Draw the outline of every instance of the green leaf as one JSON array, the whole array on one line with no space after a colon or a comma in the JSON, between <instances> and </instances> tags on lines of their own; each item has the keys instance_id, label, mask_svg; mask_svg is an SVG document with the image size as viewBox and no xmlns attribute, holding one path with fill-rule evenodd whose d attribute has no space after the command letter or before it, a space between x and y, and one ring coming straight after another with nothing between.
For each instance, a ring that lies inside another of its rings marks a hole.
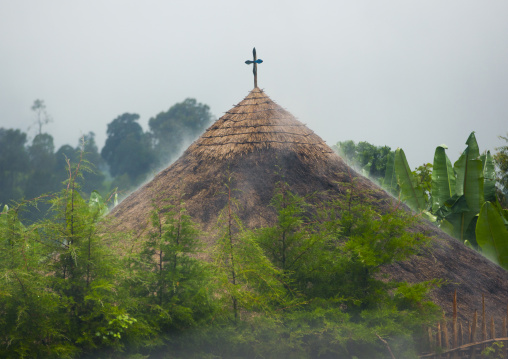
<instances>
[{"instance_id":1,"label":"green leaf","mask_svg":"<svg viewBox=\"0 0 508 359\"><path fill-rule=\"evenodd\" d=\"M459 195L464 194L464 186L466 182L466 176L468 172L469 160L477 160L480 156L477 142L473 131L466 142L467 146L466 148L457 161L455 162L454 167L456 174L456 189L455 193ZM481 166L481 160L480 163Z\"/></svg>"},{"instance_id":2,"label":"green leaf","mask_svg":"<svg viewBox=\"0 0 508 359\"><path fill-rule=\"evenodd\" d=\"M508 269L508 231L503 222L501 215L495 207L487 200L482 207L476 226L476 239L478 244L482 249L483 253L503 267Z\"/></svg>"},{"instance_id":3,"label":"green leaf","mask_svg":"<svg viewBox=\"0 0 508 359\"><path fill-rule=\"evenodd\" d=\"M104 216L107 214L108 210L107 206L104 201L101 195L96 191L92 191L89 201L89 207L91 211L94 215L97 214L99 218Z\"/></svg>"},{"instance_id":4,"label":"green leaf","mask_svg":"<svg viewBox=\"0 0 508 359\"><path fill-rule=\"evenodd\" d=\"M429 221L433 223L437 221L437 216L434 215L430 212L425 210L425 211L422 212L423 216Z\"/></svg>"},{"instance_id":5,"label":"green leaf","mask_svg":"<svg viewBox=\"0 0 508 359\"><path fill-rule=\"evenodd\" d=\"M491 155L489 150L485 156L481 156L485 158L485 160L483 163L484 190L484 200L489 201L493 203L496 201L496 176L495 167L492 155Z\"/></svg>"},{"instance_id":6,"label":"green leaf","mask_svg":"<svg viewBox=\"0 0 508 359\"><path fill-rule=\"evenodd\" d=\"M461 213L459 227L455 229L456 237L462 240L466 239L466 231L472 219L479 213L484 201L484 190L483 169L482 162L480 158L478 146L473 131L467 141L468 146L456 162L455 161L454 168L457 176L456 185L456 191L457 195L464 195L469 211Z\"/></svg>"},{"instance_id":7,"label":"green leaf","mask_svg":"<svg viewBox=\"0 0 508 359\"><path fill-rule=\"evenodd\" d=\"M397 179L394 166L395 157L394 157L393 153L389 153L387 157L387 161L384 180L383 183L384 188L389 192L393 194L397 194Z\"/></svg>"},{"instance_id":8,"label":"green leaf","mask_svg":"<svg viewBox=\"0 0 508 359\"><path fill-rule=\"evenodd\" d=\"M0 214L0 226L7 226L7 218L9 209L8 205L4 205L3 211Z\"/></svg>"},{"instance_id":9,"label":"green leaf","mask_svg":"<svg viewBox=\"0 0 508 359\"><path fill-rule=\"evenodd\" d=\"M410 169L405 155L402 149L398 148L395 152L395 159L394 166L399 186L400 186L402 196L402 200L406 202L413 210L425 210L425 205L424 192L422 188L417 185L417 181Z\"/></svg>"},{"instance_id":10,"label":"green leaf","mask_svg":"<svg viewBox=\"0 0 508 359\"><path fill-rule=\"evenodd\" d=\"M443 205L445 201L453 196L455 192L455 188L456 184L455 175L451 162L445 152L446 145L441 145L436 148L434 158L432 176L431 194L432 196L432 213L434 213Z\"/></svg>"}]
</instances>

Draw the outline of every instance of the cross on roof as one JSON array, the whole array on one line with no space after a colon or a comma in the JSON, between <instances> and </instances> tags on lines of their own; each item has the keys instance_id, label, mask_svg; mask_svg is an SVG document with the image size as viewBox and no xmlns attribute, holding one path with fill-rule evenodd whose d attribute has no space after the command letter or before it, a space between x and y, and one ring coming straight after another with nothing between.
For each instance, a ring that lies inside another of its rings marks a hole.
<instances>
[{"instance_id":1,"label":"cross on roof","mask_svg":"<svg viewBox=\"0 0 508 359\"><path fill-rule=\"evenodd\" d=\"M263 62L263 60L259 59L257 59L256 54L256 50L257 49L253 48L253 61L249 60L245 61L246 64L251 65L249 64L254 64L253 68L254 80L254 88L257 88L257 64L259 64Z\"/></svg>"}]
</instances>

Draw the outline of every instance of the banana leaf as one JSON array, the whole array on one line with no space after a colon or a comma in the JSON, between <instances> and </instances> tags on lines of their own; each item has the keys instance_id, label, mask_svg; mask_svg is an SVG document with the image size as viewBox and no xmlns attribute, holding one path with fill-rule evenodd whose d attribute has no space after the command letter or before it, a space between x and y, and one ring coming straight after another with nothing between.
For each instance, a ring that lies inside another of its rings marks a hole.
<instances>
[{"instance_id":1,"label":"banana leaf","mask_svg":"<svg viewBox=\"0 0 508 359\"><path fill-rule=\"evenodd\" d=\"M453 214L460 214L469 211L469 207L467 206L467 202L464 195L460 196L455 194L444 202L442 206L435 213L438 219L439 220L444 219L448 217Z\"/></svg>"},{"instance_id":2,"label":"banana leaf","mask_svg":"<svg viewBox=\"0 0 508 359\"><path fill-rule=\"evenodd\" d=\"M395 157L394 166L397 179L401 192L401 198L408 206L414 210L420 211L425 209L426 205L423 188L417 184L417 181L410 169L405 155L402 149L398 148L395 152Z\"/></svg>"},{"instance_id":3,"label":"banana leaf","mask_svg":"<svg viewBox=\"0 0 508 359\"><path fill-rule=\"evenodd\" d=\"M473 159L477 160L480 156L478 145L473 131L466 142L467 146L463 153L455 163L454 168L456 175L456 188L455 192L459 195L464 194L464 188L466 181L466 177L469 167L469 160Z\"/></svg>"},{"instance_id":4,"label":"banana leaf","mask_svg":"<svg viewBox=\"0 0 508 359\"><path fill-rule=\"evenodd\" d=\"M440 223L440 227L449 234L463 241L466 239L470 239L470 236L466 236L467 230L468 228L465 223L465 214L470 212L465 196L459 196L455 194L454 196L450 198L437 210L435 214ZM472 242L476 245L476 241L473 238ZM471 221L469 219L468 225Z\"/></svg>"},{"instance_id":5,"label":"banana leaf","mask_svg":"<svg viewBox=\"0 0 508 359\"><path fill-rule=\"evenodd\" d=\"M432 213L434 213L443 205L445 201L453 196L455 192L456 181L455 178L455 174L450 160L446 154L445 150L447 145L441 145L436 148L433 165L431 189L432 203Z\"/></svg>"},{"instance_id":6,"label":"banana leaf","mask_svg":"<svg viewBox=\"0 0 508 359\"><path fill-rule=\"evenodd\" d=\"M496 178L495 167L492 155L491 155L489 150L486 155L482 155L483 172L484 180L484 200L493 203L496 201Z\"/></svg>"},{"instance_id":7,"label":"banana leaf","mask_svg":"<svg viewBox=\"0 0 508 359\"><path fill-rule=\"evenodd\" d=\"M508 270L508 231L503 222L501 215L495 207L488 200L482 207L476 226L476 238L478 245L481 247L483 254Z\"/></svg>"},{"instance_id":8,"label":"banana leaf","mask_svg":"<svg viewBox=\"0 0 508 359\"><path fill-rule=\"evenodd\" d=\"M90 196L89 203L89 208L92 214L98 218L101 218L105 216L108 212L108 208L102 197L99 193L100 192L93 190Z\"/></svg>"},{"instance_id":9,"label":"banana leaf","mask_svg":"<svg viewBox=\"0 0 508 359\"><path fill-rule=\"evenodd\" d=\"M501 215L501 216L506 227L508 230L508 209L504 209L496 198L496 202L490 202L497 207L496 208Z\"/></svg>"},{"instance_id":10,"label":"banana leaf","mask_svg":"<svg viewBox=\"0 0 508 359\"><path fill-rule=\"evenodd\" d=\"M459 158L454 165L454 169L457 176L456 185L456 195L464 195L469 211L461 213L459 223L453 223L459 226L454 229L456 237L462 240L466 239L466 231L472 220L479 212L484 202L484 186L482 160L480 159L478 146L473 131L466 142L468 146Z\"/></svg>"},{"instance_id":11,"label":"banana leaf","mask_svg":"<svg viewBox=\"0 0 508 359\"><path fill-rule=\"evenodd\" d=\"M384 188L388 190L390 193L395 194L397 193L397 178L395 173L394 164L395 158L394 156L391 152L387 157L387 163L385 173L385 177L383 183Z\"/></svg>"}]
</instances>

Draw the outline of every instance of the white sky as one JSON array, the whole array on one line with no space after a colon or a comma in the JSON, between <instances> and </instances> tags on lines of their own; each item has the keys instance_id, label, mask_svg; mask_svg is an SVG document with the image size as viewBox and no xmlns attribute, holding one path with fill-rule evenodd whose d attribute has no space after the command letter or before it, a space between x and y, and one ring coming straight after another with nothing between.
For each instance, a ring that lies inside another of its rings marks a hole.
<instances>
[{"instance_id":1,"label":"white sky","mask_svg":"<svg viewBox=\"0 0 508 359\"><path fill-rule=\"evenodd\" d=\"M349 139L404 149L412 167L432 160L436 145L447 144L449 157L455 161L471 131L475 130L481 151L505 144L496 137L508 133L508 1L430 0L278 1L274 0L234 1L151 0L137 1L0 0L0 127L26 129L35 119L30 107L35 99L43 99L54 121L44 129L54 136L57 147L66 143L76 146L80 134L95 131L100 149L105 141L107 124L124 112L138 113L145 130L149 118L190 96L208 105L217 118L244 98L253 87L252 69L243 62L251 58L253 46L264 63L258 66L258 83L272 99L291 112L330 144Z\"/></svg>"}]
</instances>

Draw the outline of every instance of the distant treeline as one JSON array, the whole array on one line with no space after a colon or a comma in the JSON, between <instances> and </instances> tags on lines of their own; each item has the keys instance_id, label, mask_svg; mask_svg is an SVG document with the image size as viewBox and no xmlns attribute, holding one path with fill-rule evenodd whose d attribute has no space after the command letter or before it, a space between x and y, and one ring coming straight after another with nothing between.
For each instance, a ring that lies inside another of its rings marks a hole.
<instances>
[{"instance_id":1,"label":"distant treeline","mask_svg":"<svg viewBox=\"0 0 508 359\"><path fill-rule=\"evenodd\" d=\"M28 134L18 129L0 128L0 204L8 204L14 201L36 198L44 194L57 191L68 177L67 162L76 163L81 161L83 168L82 174L84 178L82 191L87 197L95 189L104 195L116 189L122 192L126 192L139 184L155 171L175 159L184 144L200 135L213 119L209 106L198 102L194 99L189 98L174 105L165 112L161 112L149 120L149 130L145 133L138 122L139 115L134 113L124 113L110 122L107 128L107 139L104 146L100 151L95 141L95 134L91 132L76 140L75 147L67 144L55 149L53 136L43 131L46 124L52 121L42 100L36 100L31 108L35 114L35 126L38 132L30 143L28 140ZM27 216L33 219L39 218L39 211L34 210Z\"/></svg>"}]
</instances>

